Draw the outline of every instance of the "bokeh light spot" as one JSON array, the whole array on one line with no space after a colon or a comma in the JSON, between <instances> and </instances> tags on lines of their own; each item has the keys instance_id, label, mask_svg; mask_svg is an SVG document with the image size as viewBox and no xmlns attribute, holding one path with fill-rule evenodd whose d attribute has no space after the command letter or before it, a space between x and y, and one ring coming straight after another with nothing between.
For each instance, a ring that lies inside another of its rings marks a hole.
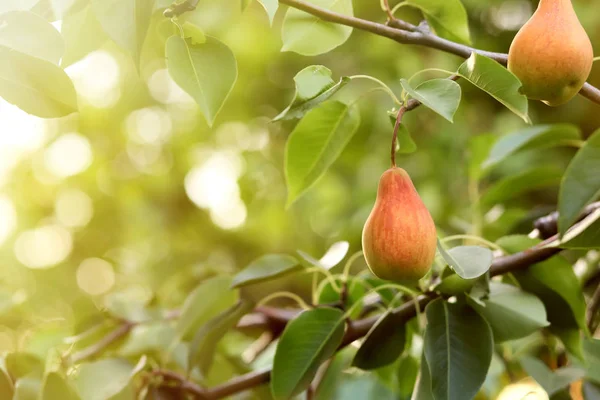
<instances>
[{"instance_id":1,"label":"bokeh light spot","mask_svg":"<svg viewBox=\"0 0 600 400\"><path fill-rule=\"evenodd\" d=\"M126 129L129 136L132 140L138 143L151 144L163 143L170 137L172 129L172 123L168 113L159 108L154 107L152 108L145 108L134 111L127 117L126 124Z\"/></svg>"},{"instance_id":2,"label":"bokeh light spot","mask_svg":"<svg viewBox=\"0 0 600 400\"><path fill-rule=\"evenodd\" d=\"M42 269L52 267L58 264L66 259L72 250L72 238L70 233L64 227L57 225L47 225L42 227L24 232L19 235L15 243L14 251L17 258L24 266L34 269Z\"/></svg>"},{"instance_id":3,"label":"bokeh light spot","mask_svg":"<svg viewBox=\"0 0 600 400\"><path fill-rule=\"evenodd\" d=\"M83 291L91 295L98 295L106 293L114 286L115 280L115 274L112 264L100 258L88 258L80 264L77 270L76 277L78 285Z\"/></svg>"},{"instance_id":4,"label":"bokeh light spot","mask_svg":"<svg viewBox=\"0 0 600 400\"><path fill-rule=\"evenodd\" d=\"M82 227L88 224L93 215L93 203L91 198L83 191L75 189L68 189L59 193L55 202L55 213L57 218L60 223L68 227Z\"/></svg>"},{"instance_id":5,"label":"bokeh light spot","mask_svg":"<svg viewBox=\"0 0 600 400\"><path fill-rule=\"evenodd\" d=\"M80 61L66 68L66 71L73 81L75 85L77 92L89 102L92 106L100 108L108 108L116 104L121 96L120 83L120 76L121 74L119 65L113 56L109 53L103 50L99 50L91 53Z\"/></svg>"},{"instance_id":6,"label":"bokeh light spot","mask_svg":"<svg viewBox=\"0 0 600 400\"><path fill-rule=\"evenodd\" d=\"M4 243L12 233L16 227L17 223L17 214L14 206L12 202L8 196L4 195L0 195L0 246Z\"/></svg>"},{"instance_id":7,"label":"bokeh light spot","mask_svg":"<svg viewBox=\"0 0 600 400\"><path fill-rule=\"evenodd\" d=\"M92 161L92 148L86 137L76 133L69 133L61 136L50 145L46 150L44 157L45 165L48 171L58 178L63 178L75 175L84 171L89 167Z\"/></svg>"}]
</instances>

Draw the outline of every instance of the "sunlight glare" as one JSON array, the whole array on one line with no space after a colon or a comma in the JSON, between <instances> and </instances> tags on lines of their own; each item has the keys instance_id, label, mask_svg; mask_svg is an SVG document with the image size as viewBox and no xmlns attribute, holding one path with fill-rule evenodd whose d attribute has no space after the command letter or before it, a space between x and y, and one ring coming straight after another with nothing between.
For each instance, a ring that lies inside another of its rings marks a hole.
<instances>
[{"instance_id":1,"label":"sunlight glare","mask_svg":"<svg viewBox=\"0 0 600 400\"><path fill-rule=\"evenodd\" d=\"M66 72L72 79L75 85L77 92L82 96L93 106L99 108L108 108L115 105L118 101L121 95L120 84L120 66L114 57L106 51L100 50L91 53L81 60L66 68Z\"/></svg>"},{"instance_id":2,"label":"sunlight glare","mask_svg":"<svg viewBox=\"0 0 600 400\"><path fill-rule=\"evenodd\" d=\"M17 225L17 214L14 206L11 200L8 196L4 195L0 195L0 246L8 239L13 232Z\"/></svg>"},{"instance_id":3,"label":"sunlight glare","mask_svg":"<svg viewBox=\"0 0 600 400\"><path fill-rule=\"evenodd\" d=\"M87 225L93 216L93 206L92 199L83 191L76 189L68 189L59 193L55 201L55 214L59 222L65 226L70 227L83 227Z\"/></svg>"},{"instance_id":4,"label":"sunlight glare","mask_svg":"<svg viewBox=\"0 0 600 400\"><path fill-rule=\"evenodd\" d=\"M83 291L91 295L98 295L106 293L114 286L115 280L115 274L112 264L100 258L89 258L83 261L82 261L77 270L76 276L78 285Z\"/></svg>"},{"instance_id":5,"label":"sunlight glare","mask_svg":"<svg viewBox=\"0 0 600 400\"><path fill-rule=\"evenodd\" d=\"M17 258L21 263L27 267L34 269L43 269L52 267L60 263L66 259L71 252L72 248L72 238L70 233L64 227L57 225L47 225L32 230L26 231L20 234L15 242L14 251Z\"/></svg>"},{"instance_id":6,"label":"sunlight glare","mask_svg":"<svg viewBox=\"0 0 600 400\"><path fill-rule=\"evenodd\" d=\"M52 143L46 150L44 157L45 165L48 171L52 173L55 177L64 178L78 174L86 170L91 164L93 156L91 146L87 138L77 133L69 133L61 136Z\"/></svg>"}]
</instances>

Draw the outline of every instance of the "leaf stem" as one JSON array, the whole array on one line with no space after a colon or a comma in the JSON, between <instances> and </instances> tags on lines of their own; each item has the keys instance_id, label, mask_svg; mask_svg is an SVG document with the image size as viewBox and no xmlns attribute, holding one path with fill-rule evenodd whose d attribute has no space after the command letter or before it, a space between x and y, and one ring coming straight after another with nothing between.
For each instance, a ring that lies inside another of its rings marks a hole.
<instances>
[{"instance_id":1,"label":"leaf stem","mask_svg":"<svg viewBox=\"0 0 600 400\"><path fill-rule=\"evenodd\" d=\"M407 108L403 105L398 111L392 137L391 152L391 164L392 168L396 168L396 144L398 131L401 123L402 118L404 114L407 110Z\"/></svg>"},{"instance_id":2,"label":"leaf stem","mask_svg":"<svg viewBox=\"0 0 600 400\"><path fill-rule=\"evenodd\" d=\"M424 73L429 72L438 72L446 74L450 76L454 75L456 73L450 71L438 68L428 68L419 71L412 75L408 80L409 83L411 83L413 79L419 76Z\"/></svg>"},{"instance_id":3,"label":"leaf stem","mask_svg":"<svg viewBox=\"0 0 600 400\"><path fill-rule=\"evenodd\" d=\"M292 300L296 302L302 309L307 310L311 308L301 297L293 293L289 292L285 292L281 291L282 292L276 292L269 295L261 300L256 306L256 308L263 306L269 302L277 298L287 298Z\"/></svg>"},{"instance_id":4,"label":"leaf stem","mask_svg":"<svg viewBox=\"0 0 600 400\"><path fill-rule=\"evenodd\" d=\"M345 265L343 271L343 280L347 282L350 270L350 269L353 263L359 258L363 255L363 254L362 250L358 250L360 251L355 252L348 260Z\"/></svg>"},{"instance_id":5,"label":"leaf stem","mask_svg":"<svg viewBox=\"0 0 600 400\"><path fill-rule=\"evenodd\" d=\"M374 77L367 75L355 75L347 77L350 79L365 79L370 80L379 84L390 96L396 104L402 104L402 103L397 97L391 89L382 81Z\"/></svg>"},{"instance_id":6,"label":"leaf stem","mask_svg":"<svg viewBox=\"0 0 600 400\"><path fill-rule=\"evenodd\" d=\"M506 252L501 247L496 244L481 237L475 235L461 234L444 237L441 241L445 243L450 241L457 240L471 240L476 241L482 243L495 250L497 250L505 254Z\"/></svg>"}]
</instances>

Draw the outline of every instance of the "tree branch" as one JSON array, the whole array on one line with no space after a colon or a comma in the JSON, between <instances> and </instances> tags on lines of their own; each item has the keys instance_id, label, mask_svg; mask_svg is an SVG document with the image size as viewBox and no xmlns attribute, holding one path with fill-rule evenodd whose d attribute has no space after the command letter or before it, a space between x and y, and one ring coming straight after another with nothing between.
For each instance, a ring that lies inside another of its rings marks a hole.
<instances>
[{"instance_id":1,"label":"tree branch","mask_svg":"<svg viewBox=\"0 0 600 400\"><path fill-rule=\"evenodd\" d=\"M464 58L468 58L474 52L485 56L495 60L503 65L507 64L508 54L487 51L478 49L445 39L415 27L413 31L406 22L395 18L389 21L387 25L333 12L327 9L299 0L279 0L280 3L304 11L321 19L326 21L348 26L361 30L373 33L377 35L389 38L401 44L409 44L425 46L446 52ZM600 104L600 89L595 87L586 82L579 93L583 96L595 103Z\"/></svg>"}]
</instances>

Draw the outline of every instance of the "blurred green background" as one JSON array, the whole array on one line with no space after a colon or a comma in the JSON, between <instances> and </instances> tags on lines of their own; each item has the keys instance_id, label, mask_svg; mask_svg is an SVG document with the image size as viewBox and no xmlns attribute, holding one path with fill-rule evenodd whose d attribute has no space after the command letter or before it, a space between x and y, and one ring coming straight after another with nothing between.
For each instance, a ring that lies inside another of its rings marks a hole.
<instances>
[{"instance_id":1,"label":"blurred green background","mask_svg":"<svg viewBox=\"0 0 600 400\"><path fill-rule=\"evenodd\" d=\"M166 70L163 45L172 28L159 10L155 14L138 73L131 59L91 23L65 39L72 44L67 71L77 87L81 113L58 120L40 120L0 101L0 351L28 350L42 354L52 345L101 319L106 311L149 305L178 308L196 284L211 275L237 271L264 253L295 253L298 249L319 258L335 241L349 241L351 253L360 249L361 228L374 202L379 176L388 167L391 127L387 114L392 102L383 92L372 93L360 100L361 128L324 178L287 210L283 162L286 141L294 122L273 123L269 121L286 107L294 93L293 75L308 65L321 64L331 69L335 77L365 73L381 79L399 93L399 80L427 67L454 70L463 60L436 50L398 44L372 34L354 31L349 41L326 55L311 58L281 51L280 30L283 6L271 28L264 10L253 1L242 12L241 1L202 0L197 10L184 16L227 44L237 57L239 74L235 87L211 130L207 125L194 102L173 83ZM408 171L442 234L473 232L473 205L478 193L473 193L467 172L471 139L485 134L499 135L525 127L525 123L499 103L463 81L463 100L452 125L423 107L406 115L405 122L419 148L416 153L399 156L399 165ZM537 2L522 0L465 1L475 47L505 53L517 29L529 18ZM485 223L482 235L491 241L510 232L530 232L532 219L555 208L559 183L481 210ZM594 104L579 96L558 109L532 102L530 114L534 123L568 122L579 126L586 136L600 125L600 113ZM520 154L492 172L488 183L534 166L564 169L576 149L565 148ZM593 43L600 43L600 15L593 0L579 0L572 2ZM383 22L384 15L375 1L355 0L355 16ZM305 294L310 282L295 278L264 285L264 293L283 288ZM337 96L350 102L374 84L369 82L351 82ZM42 0L33 10L53 21L51 3ZM419 13L402 7L398 16L418 24ZM600 68L595 67L589 82L600 86ZM55 20L54 25L65 32L71 28Z\"/></svg>"}]
</instances>

